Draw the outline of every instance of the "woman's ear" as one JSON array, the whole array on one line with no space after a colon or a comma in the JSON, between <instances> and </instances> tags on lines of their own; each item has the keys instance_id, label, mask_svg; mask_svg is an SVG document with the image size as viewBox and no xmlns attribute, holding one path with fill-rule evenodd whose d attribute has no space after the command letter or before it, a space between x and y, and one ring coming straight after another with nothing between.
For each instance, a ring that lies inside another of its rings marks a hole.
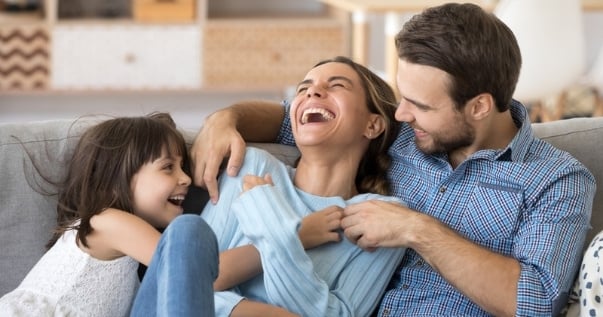
<instances>
[{"instance_id":1,"label":"woman's ear","mask_svg":"<svg viewBox=\"0 0 603 317\"><path fill-rule=\"evenodd\" d=\"M385 129L385 121L383 117L381 115L372 113L371 115L370 113L370 118L364 133L364 136L368 138L369 139L374 139L378 137Z\"/></svg>"}]
</instances>

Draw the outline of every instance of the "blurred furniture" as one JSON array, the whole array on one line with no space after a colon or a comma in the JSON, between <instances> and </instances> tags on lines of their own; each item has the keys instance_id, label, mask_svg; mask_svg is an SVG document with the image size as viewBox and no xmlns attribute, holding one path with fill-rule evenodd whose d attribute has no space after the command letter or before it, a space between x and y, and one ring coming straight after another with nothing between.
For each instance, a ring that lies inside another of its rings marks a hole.
<instances>
[{"instance_id":1,"label":"blurred furniture","mask_svg":"<svg viewBox=\"0 0 603 317\"><path fill-rule=\"evenodd\" d=\"M514 33L520 46L522 57L522 66L514 97L524 103L532 106L532 120L548 121L562 115L563 109L545 107L542 101L553 96L558 96L557 105L563 105L567 96L563 92L578 81L583 74L585 66L585 49L582 12L581 3L574 0L559 0L555 1L541 0L500 0L493 12L509 26Z\"/></svg>"},{"instance_id":2,"label":"blurred furniture","mask_svg":"<svg viewBox=\"0 0 603 317\"><path fill-rule=\"evenodd\" d=\"M338 55L348 55L347 27L349 23L345 16L317 1L305 1L302 8L296 0L253 0L254 10L240 10L252 2L245 0L97 0L45 0L38 10L31 12L0 12L0 93L99 91L196 91L200 90L217 91L282 91L296 85L310 67L320 60Z\"/></svg>"},{"instance_id":3,"label":"blurred furniture","mask_svg":"<svg viewBox=\"0 0 603 317\"><path fill-rule=\"evenodd\" d=\"M386 44L385 55L385 65L386 79L394 86L397 66L397 55L393 39L410 15L419 12L428 7L440 5L451 1L435 0L369 0L319 0L333 7L345 10L352 16L352 56L356 61L364 64L368 64L370 26L368 22L368 14L376 14L383 15L385 19L384 32ZM603 0L570 0L585 10L603 10ZM472 0L468 1L452 1L454 2L469 2L477 4L489 11L493 10L499 2L505 2L505 0ZM548 10L550 6L554 6L558 1L551 2L542 0L536 1L526 0L518 2L537 3L539 14Z\"/></svg>"}]
</instances>

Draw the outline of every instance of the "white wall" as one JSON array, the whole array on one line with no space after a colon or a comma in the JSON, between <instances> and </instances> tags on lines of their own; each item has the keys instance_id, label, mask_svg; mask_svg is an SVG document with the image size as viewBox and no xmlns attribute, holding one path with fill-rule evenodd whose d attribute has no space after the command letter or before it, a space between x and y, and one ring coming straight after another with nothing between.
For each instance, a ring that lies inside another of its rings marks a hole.
<instances>
[{"instance_id":1,"label":"white wall","mask_svg":"<svg viewBox=\"0 0 603 317\"><path fill-rule=\"evenodd\" d=\"M79 116L88 114L141 115L153 111L169 111L174 117L178 125L187 128L198 128L204 117L215 110L243 99L267 99L279 101L286 97L286 93L246 93L242 92L236 93L197 93L187 92L185 93L114 93L40 94L30 95L0 94L0 122L21 122L33 120L43 120L63 118L75 118ZM599 12L587 12L585 19L585 24L587 60L587 67L591 67L603 43L603 11ZM380 16L369 16L372 26L369 59L369 66L376 71L383 70L384 43L383 36L383 22ZM563 41L558 44L563 47Z\"/></svg>"}]
</instances>

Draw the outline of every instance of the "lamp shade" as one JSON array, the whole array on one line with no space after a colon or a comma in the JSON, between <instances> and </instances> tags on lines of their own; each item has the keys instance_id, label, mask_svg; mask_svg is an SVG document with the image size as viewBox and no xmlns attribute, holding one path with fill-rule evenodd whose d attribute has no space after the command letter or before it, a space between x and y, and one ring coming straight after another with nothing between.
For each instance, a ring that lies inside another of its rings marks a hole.
<instances>
[{"instance_id":1,"label":"lamp shade","mask_svg":"<svg viewBox=\"0 0 603 317\"><path fill-rule=\"evenodd\" d=\"M519 44L522 56L522 67L514 98L524 102L538 101L556 95L575 82L583 75L585 64L585 48L581 2L576 0L501 0L497 6L494 13L513 30Z\"/></svg>"}]
</instances>

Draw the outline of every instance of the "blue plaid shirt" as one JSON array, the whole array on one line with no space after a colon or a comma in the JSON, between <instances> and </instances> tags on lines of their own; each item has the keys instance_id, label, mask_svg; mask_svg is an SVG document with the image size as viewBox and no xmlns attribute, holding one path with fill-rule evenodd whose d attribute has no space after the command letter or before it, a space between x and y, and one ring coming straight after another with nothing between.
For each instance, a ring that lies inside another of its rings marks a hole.
<instances>
[{"instance_id":1,"label":"blue plaid shirt","mask_svg":"<svg viewBox=\"0 0 603 317\"><path fill-rule=\"evenodd\" d=\"M415 147L413 130L404 123L397 138L389 151L393 161L389 173L394 195L406 201L411 208L436 218L472 241L494 251L517 259L521 266L517 297L517 316L552 316L566 304L567 296L580 262L582 248L589 225L595 189L595 178L582 164L568 154L534 137L525 107L514 100L511 105L511 112L519 131L507 148L500 150L482 150L473 154L454 170L448 162L446 155L426 155ZM378 316L490 316L452 286L414 251L409 248L381 303ZM281 143L294 144L289 120L284 120L279 139ZM288 119L289 106L285 104Z\"/></svg>"}]
</instances>

